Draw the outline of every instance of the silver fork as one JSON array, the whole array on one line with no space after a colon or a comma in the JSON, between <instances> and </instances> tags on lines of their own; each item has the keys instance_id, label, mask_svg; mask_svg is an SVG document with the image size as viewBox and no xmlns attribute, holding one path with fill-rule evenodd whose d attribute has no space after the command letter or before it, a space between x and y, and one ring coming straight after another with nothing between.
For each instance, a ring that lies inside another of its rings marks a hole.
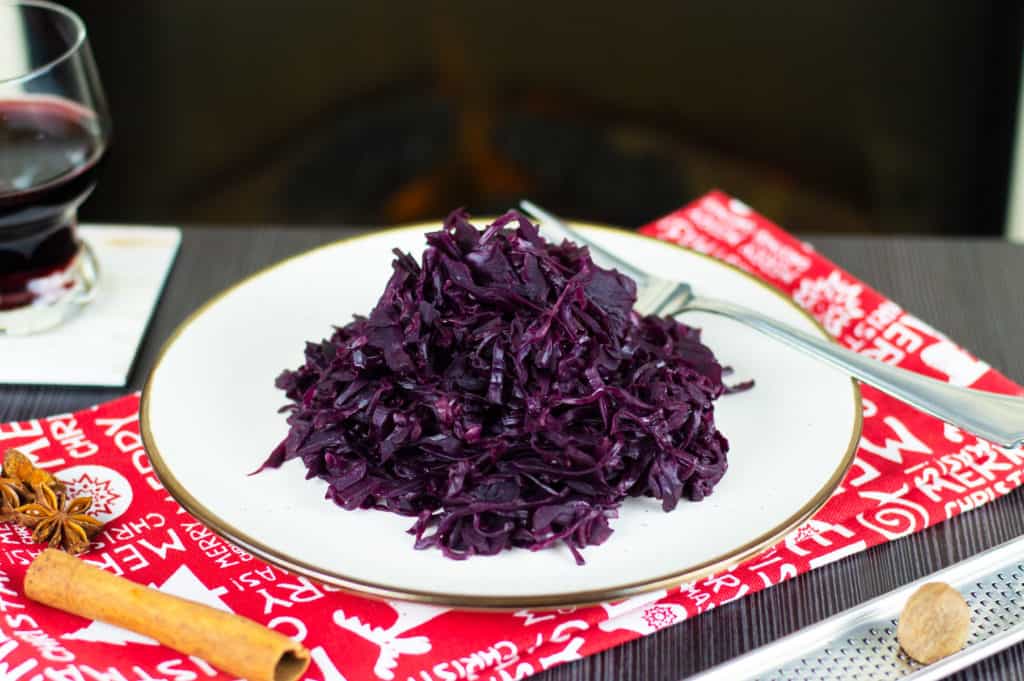
<instances>
[{"instance_id":1,"label":"silver fork","mask_svg":"<svg viewBox=\"0 0 1024 681\"><path fill-rule=\"evenodd\" d=\"M540 222L543 231L587 246L594 260L605 266L614 268L635 280L638 286L637 312L670 317L693 309L721 315L742 323L845 371L863 382L898 398L922 411L985 439L1009 448L1024 445L1024 399L958 387L880 362L858 354L830 341L809 334L747 308L728 302L695 295L689 284L663 279L650 274L609 252L553 215L526 200L519 202L525 212Z\"/></svg>"}]
</instances>

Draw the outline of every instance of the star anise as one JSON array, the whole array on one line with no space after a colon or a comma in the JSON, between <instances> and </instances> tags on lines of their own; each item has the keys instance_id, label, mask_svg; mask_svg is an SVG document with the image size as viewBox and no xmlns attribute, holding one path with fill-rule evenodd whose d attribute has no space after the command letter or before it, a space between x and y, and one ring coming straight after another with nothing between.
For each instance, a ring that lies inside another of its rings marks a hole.
<instances>
[{"instance_id":1,"label":"star anise","mask_svg":"<svg viewBox=\"0 0 1024 681\"><path fill-rule=\"evenodd\" d=\"M18 519L17 508L27 501L31 500L32 496L29 491L20 480L4 476L0 478L0 522L5 522Z\"/></svg>"},{"instance_id":2,"label":"star anise","mask_svg":"<svg viewBox=\"0 0 1024 681\"><path fill-rule=\"evenodd\" d=\"M26 489L30 497L35 487L46 486L56 490L64 490L65 486L51 474L34 466L28 456L15 449L8 449L4 456L3 463L3 475L8 478L20 481Z\"/></svg>"},{"instance_id":3,"label":"star anise","mask_svg":"<svg viewBox=\"0 0 1024 681\"><path fill-rule=\"evenodd\" d=\"M32 540L39 543L47 543L54 548L60 548L72 554L79 554L88 549L91 537L100 531L103 526L102 522L87 514L92 504L92 497L79 497L69 501L63 489L55 490L46 485L33 487L36 501L19 506L16 511L19 515L19 521L27 527L34 528Z\"/></svg>"}]
</instances>

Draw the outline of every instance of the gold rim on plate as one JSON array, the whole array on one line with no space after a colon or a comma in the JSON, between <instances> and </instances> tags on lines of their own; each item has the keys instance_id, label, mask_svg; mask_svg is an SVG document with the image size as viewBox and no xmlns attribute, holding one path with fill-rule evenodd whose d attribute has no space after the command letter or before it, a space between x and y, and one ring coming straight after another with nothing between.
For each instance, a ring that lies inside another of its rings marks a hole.
<instances>
[{"instance_id":1,"label":"gold rim on plate","mask_svg":"<svg viewBox=\"0 0 1024 681\"><path fill-rule=\"evenodd\" d=\"M841 481L854 457L862 430L863 410L859 384L851 378L855 411L854 424L846 451L839 465L822 488L794 514L773 528L734 550L696 565L685 567L673 573L609 588L536 596L491 596L398 589L322 569L286 554L253 538L226 522L193 497L176 478L164 460L150 426L149 400L155 376L165 355L189 326L221 300L249 282L292 261L322 250L393 232L418 231L422 233L439 228L440 221L410 224L340 239L283 259L248 276L214 296L194 311L179 325L161 348L143 389L140 407L140 428L144 446L159 480L178 503L217 534L267 562L357 595L390 600L400 600L469 609L504 610L524 608L541 609L589 605L620 600L646 592L678 586L735 565L780 541L814 514L825 504ZM671 242L658 241L729 268L769 291L806 317L825 338L834 340L814 318L778 289L733 265ZM609 226L572 221L574 226L651 238Z\"/></svg>"}]
</instances>

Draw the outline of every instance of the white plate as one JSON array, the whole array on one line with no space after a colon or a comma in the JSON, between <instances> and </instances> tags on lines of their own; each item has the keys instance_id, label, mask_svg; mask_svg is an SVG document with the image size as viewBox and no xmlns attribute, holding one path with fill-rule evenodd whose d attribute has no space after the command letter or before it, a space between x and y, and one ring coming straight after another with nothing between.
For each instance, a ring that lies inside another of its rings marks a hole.
<instances>
[{"instance_id":1,"label":"white plate","mask_svg":"<svg viewBox=\"0 0 1024 681\"><path fill-rule=\"evenodd\" d=\"M684 502L667 514L651 499L628 500L613 524L614 534L603 545L584 549L586 566L577 566L564 546L538 552L519 549L463 561L446 560L438 550L416 551L406 531L413 519L378 511L345 511L324 499L326 482L304 479L305 468L298 460L249 478L287 431L284 416L276 412L287 400L272 384L279 371L302 364L304 342L330 336L331 327L372 309L390 274L393 247L421 255L425 234L437 225L417 225L343 241L292 258L249 278L210 301L183 323L165 346L144 390L141 423L147 450L164 485L184 507L218 533L268 561L319 580L370 595L467 607L547 607L612 600L686 581L737 562L779 540L821 506L836 487L851 460L860 431L861 404L857 387L848 377L736 323L703 313L687 313L685 322L704 328L704 339L723 363L734 366L736 379L755 378L755 389L718 400L717 423L731 443L728 473L709 498L699 503ZM734 268L677 246L608 228L586 227L587 235L657 274L689 280L698 292L738 302L813 333L825 332L783 295Z\"/></svg>"}]
</instances>

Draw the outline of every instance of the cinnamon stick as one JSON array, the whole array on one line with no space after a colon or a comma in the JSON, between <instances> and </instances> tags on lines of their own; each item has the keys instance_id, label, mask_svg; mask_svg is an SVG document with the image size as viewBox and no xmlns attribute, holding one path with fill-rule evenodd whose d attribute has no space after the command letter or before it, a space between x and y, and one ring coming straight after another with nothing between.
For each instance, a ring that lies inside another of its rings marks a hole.
<instances>
[{"instance_id":1,"label":"cinnamon stick","mask_svg":"<svg viewBox=\"0 0 1024 681\"><path fill-rule=\"evenodd\" d=\"M47 549L32 562L25 577L24 591L30 599L91 619L100 620L152 638L182 653L199 657L231 675L251 681L296 681L309 665L309 652L298 643L249 619L155 590L114 575L58 550Z\"/></svg>"}]
</instances>

